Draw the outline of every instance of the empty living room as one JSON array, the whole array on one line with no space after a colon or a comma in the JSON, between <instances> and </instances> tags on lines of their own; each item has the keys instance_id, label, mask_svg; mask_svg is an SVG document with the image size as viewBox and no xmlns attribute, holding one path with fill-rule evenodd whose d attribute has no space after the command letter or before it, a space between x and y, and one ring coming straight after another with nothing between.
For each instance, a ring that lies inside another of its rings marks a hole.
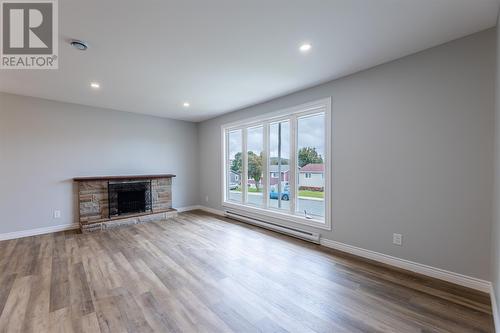
<instances>
[{"instance_id":1,"label":"empty living room","mask_svg":"<svg viewBox=\"0 0 500 333\"><path fill-rule=\"evenodd\" d=\"M147 0L0 0L0 333L166 332L417 333L500 332L500 0Z\"/></svg>"}]
</instances>

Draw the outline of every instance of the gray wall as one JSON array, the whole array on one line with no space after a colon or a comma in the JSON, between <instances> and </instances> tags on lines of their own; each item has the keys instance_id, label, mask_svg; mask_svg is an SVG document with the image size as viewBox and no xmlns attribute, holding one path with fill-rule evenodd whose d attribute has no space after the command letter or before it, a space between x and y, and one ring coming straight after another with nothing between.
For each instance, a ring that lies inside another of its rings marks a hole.
<instances>
[{"instance_id":1,"label":"gray wall","mask_svg":"<svg viewBox=\"0 0 500 333\"><path fill-rule=\"evenodd\" d=\"M496 296L497 304L500 304L500 31L498 25L500 21L497 24L497 39L496 68L495 111L495 171L495 179L494 183L495 187L494 192L494 207L492 233L492 247L491 251L492 267L492 281ZM500 313L498 313L498 318L500 318Z\"/></svg>"},{"instance_id":2,"label":"gray wall","mask_svg":"<svg viewBox=\"0 0 500 333\"><path fill-rule=\"evenodd\" d=\"M196 124L122 112L5 94L0 94L0 188L0 233L72 223L76 222L76 210L72 178L76 176L163 173L173 173L177 175L173 182L173 206L179 207L197 204L198 157ZM62 219L53 219L53 212L56 208L62 211Z\"/></svg>"},{"instance_id":3,"label":"gray wall","mask_svg":"<svg viewBox=\"0 0 500 333\"><path fill-rule=\"evenodd\" d=\"M225 123L258 115L322 98L332 95L333 135L333 163L332 232L320 231L323 237L356 246L479 278L490 280L490 232L492 216L494 116L495 29L491 29L372 69L268 102L200 123L198 135L200 154L200 203L215 209L221 209L220 169L221 163L220 126ZM393 232L404 234L404 247L392 246Z\"/></svg>"}]
</instances>

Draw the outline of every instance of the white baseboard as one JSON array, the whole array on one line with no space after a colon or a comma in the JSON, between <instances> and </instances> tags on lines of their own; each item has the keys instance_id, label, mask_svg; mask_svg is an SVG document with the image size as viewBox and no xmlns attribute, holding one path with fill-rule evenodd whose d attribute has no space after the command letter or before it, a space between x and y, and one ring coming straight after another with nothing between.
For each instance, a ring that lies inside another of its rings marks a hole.
<instances>
[{"instance_id":1,"label":"white baseboard","mask_svg":"<svg viewBox=\"0 0 500 333\"><path fill-rule=\"evenodd\" d=\"M204 206L200 206L199 210L200 209L207 212L214 214L214 215L225 216L225 215L224 211Z\"/></svg>"},{"instance_id":2,"label":"white baseboard","mask_svg":"<svg viewBox=\"0 0 500 333\"><path fill-rule=\"evenodd\" d=\"M339 242L321 238L320 244L327 247L368 259L417 273L449 282L487 293L491 293L491 282L453 272L399 258L353 246Z\"/></svg>"},{"instance_id":3,"label":"white baseboard","mask_svg":"<svg viewBox=\"0 0 500 333\"><path fill-rule=\"evenodd\" d=\"M191 205L193 206L188 206L177 208L176 208L179 213L184 212L195 210L201 209L201 206L199 205Z\"/></svg>"},{"instance_id":4,"label":"white baseboard","mask_svg":"<svg viewBox=\"0 0 500 333\"><path fill-rule=\"evenodd\" d=\"M495 330L497 333L500 329L500 315L495 292L493 284L491 284L490 289L490 295L492 307L492 311L494 322Z\"/></svg>"},{"instance_id":5,"label":"white baseboard","mask_svg":"<svg viewBox=\"0 0 500 333\"><path fill-rule=\"evenodd\" d=\"M76 224L69 224L52 226L26 230L6 233L0 234L0 241L20 238L50 233L63 231L72 230L80 228L80 226L77 222Z\"/></svg>"},{"instance_id":6,"label":"white baseboard","mask_svg":"<svg viewBox=\"0 0 500 333\"><path fill-rule=\"evenodd\" d=\"M185 207L177 208L178 212L184 212L194 210L202 210L216 215L223 216L224 216L224 212L220 210L215 209L201 205L195 205L193 206L189 206Z\"/></svg>"}]
</instances>

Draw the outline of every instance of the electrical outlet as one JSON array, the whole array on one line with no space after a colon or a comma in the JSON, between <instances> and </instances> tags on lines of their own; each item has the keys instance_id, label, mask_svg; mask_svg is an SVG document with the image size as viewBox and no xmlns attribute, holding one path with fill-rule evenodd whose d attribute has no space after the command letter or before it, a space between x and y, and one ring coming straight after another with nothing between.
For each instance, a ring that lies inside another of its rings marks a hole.
<instances>
[{"instance_id":1,"label":"electrical outlet","mask_svg":"<svg viewBox=\"0 0 500 333\"><path fill-rule=\"evenodd\" d=\"M53 215L54 218L57 219L61 218L61 211L59 210L54 210Z\"/></svg>"},{"instance_id":2,"label":"electrical outlet","mask_svg":"<svg viewBox=\"0 0 500 333\"><path fill-rule=\"evenodd\" d=\"M205 200L207 202L209 202L209 197L210 196L206 195Z\"/></svg>"},{"instance_id":3,"label":"electrical outlet","mask_svg":"<svg viewBox=\"0 0 500 333\"><path fill-rule=\"evenodd\" d=\"M400 246L402 246L402 236L403 235L394 233L393 236L393 244Z\"/></svg>"}]
</instances>

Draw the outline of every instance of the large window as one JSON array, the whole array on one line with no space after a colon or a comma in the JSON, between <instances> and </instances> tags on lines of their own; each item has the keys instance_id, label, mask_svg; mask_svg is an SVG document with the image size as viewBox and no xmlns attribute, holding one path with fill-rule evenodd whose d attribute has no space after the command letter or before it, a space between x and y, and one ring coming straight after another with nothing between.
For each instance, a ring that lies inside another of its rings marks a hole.
<instances>
[{"instance_id":1,"label":"large window","mask_svg":"<svg viewBox=\"0 0 500 333\"><path fill-rule=\"evenodd\" d=\"M322 228L329 228L330 186L330 130L331 126L330 111L330 99L320 101L277 112L267 116L222 126L223 137L224 161L223 206L249 211L293 222L301 223Z\"/></svg>"}]
</instances>

